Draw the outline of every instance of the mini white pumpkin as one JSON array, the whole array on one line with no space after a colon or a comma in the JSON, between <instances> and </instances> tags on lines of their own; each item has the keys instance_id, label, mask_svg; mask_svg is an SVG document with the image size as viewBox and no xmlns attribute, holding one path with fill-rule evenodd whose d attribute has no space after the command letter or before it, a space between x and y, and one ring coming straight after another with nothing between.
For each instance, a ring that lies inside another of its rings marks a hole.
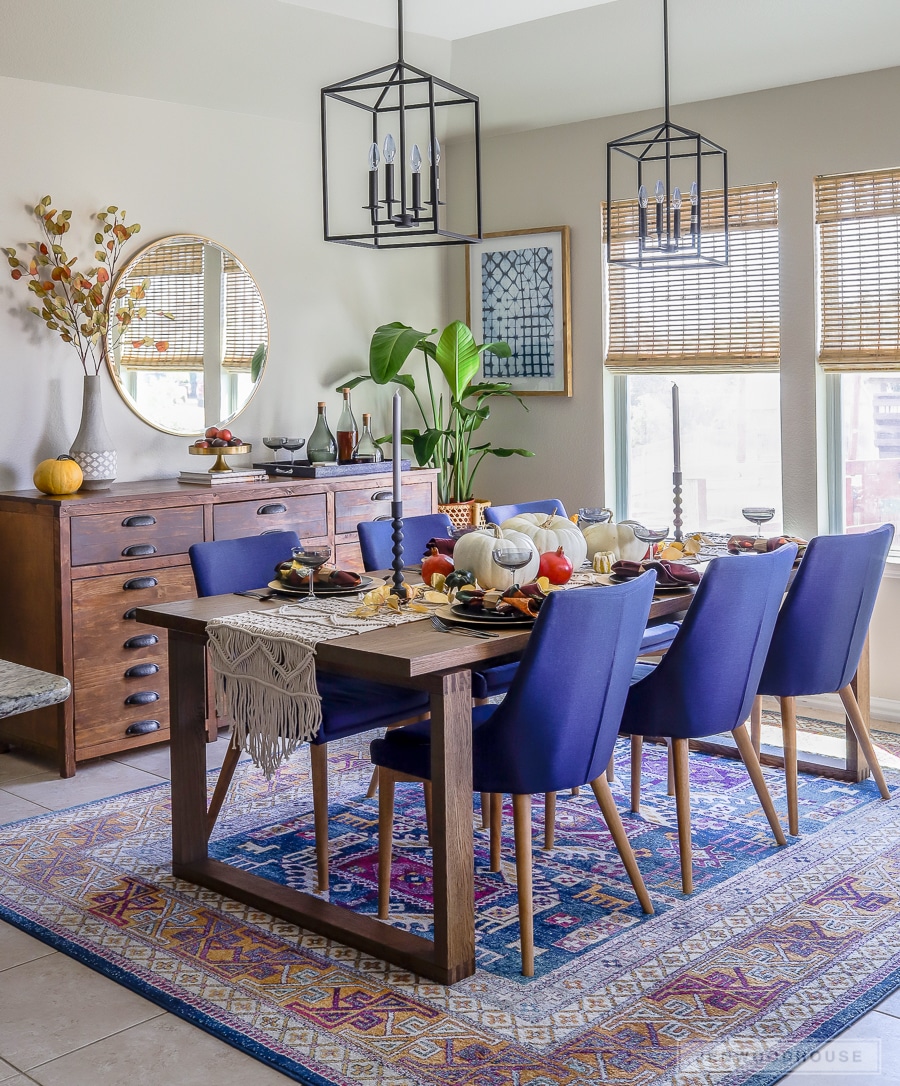
<instances>
[{"instance_id":1,"label":"mini white pumpkin","mask_svg":"<svg viewBox=\"0 0 900 1086\"><path fill-rule=\"evenodd\" d=\"M592 560L598 552L613 552L616 560L641 561L648 549L647 543L639 540L635 537L633 525L638 522L628 521L615 523L593 524L584 529L584 537L586 541L588 557Z\"/></svg>"},{"instance_id":2,"label":"mini white pumpkin","mask_svg":"<svg viewBox=\"0 0 900 1086\"><path fill-rule=\"evenodd\" d=\"M540 554L555 552L560 546L576 571L581 567L587 556L587 544L581 531L572 521L560 516L541 513L523 513L506 520L501 526L502 530L512 530L523 533L529 536Z\"/></svg>"},{"instance_id":3,"label":"mini white pumpkin","mask_svg":"<svg viewBox=\"0 0 900 1086\"><path fill-rule=\"evenodd\" d=\"M498 589L502 591L511 587L514 583L523 584L529 583L537 577L540 557L532 541L527 535L490 525L486 528L465 534L456 541L453 554L455 569L467 569L473 573L479 586L485 589ZM501 540L515 547L531 551L531 557L527 565L512 573L493 562L492 553Z\"/></svg>"}]
</instances>

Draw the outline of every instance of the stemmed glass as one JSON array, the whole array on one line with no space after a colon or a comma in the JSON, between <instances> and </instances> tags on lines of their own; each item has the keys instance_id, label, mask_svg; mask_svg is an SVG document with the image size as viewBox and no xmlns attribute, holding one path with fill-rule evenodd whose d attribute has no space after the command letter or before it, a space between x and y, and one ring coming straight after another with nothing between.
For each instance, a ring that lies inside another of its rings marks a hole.
<instances>
[{"instance_id":1,"label":"stemmed glass","mask_svg":"<svg viewBox=\"0 0 900 1086\"><path fill-rule=\"evenodd\" d=\"M492 552L492 558L494 563L511 573L514 584L516 571L527 565L532 557L532 551L525 548L507 547L496 547Z\"/></svg>"},{"instance_id":2,"label":"stemmed glass","mask_svg":"<svg viewBox=\"0 0 900 1086\"><path fill-rule=\"evenodd\" d=\"M587 508L583 507L578 509L578 515L577 526L582 530L593 524L602 523L608 523L612 518L612 511L607 508L601 508L593 507Z\"/></svg>"},{"instance_id":3,"label":"stemmed glass","mask_svg":"<svg viewBox=\"0 0 900 1086\"><path fill-rule=\"evenodd\" d=\"M309 586L307 596L303 598L307 601L315 601L313 582L315 572L329 561L331 554L331 548L326 546L305 548L301 546L292 548L292 554L294 561L308 570Z\"/></svg>"},{"instance_id":4,"label":"stemmed glass","mask_svg":"<svg viewBox=\"0 0 900 1086\"><path fill-rule=\"evenodd\" d=\"M286 437L282 439L284 448L291 453L291 465L293 466L295 462L295 454L305 443L305 438L291 437Z\"/></svg>"},{"instance_id":5,"label":"stemmed glass","mask_svg":"<svg viewBox=\"0 0 900 1086\"><path fill-rule=\"evenodd\" d=\"M669 533L669 527L651 528L638 524L633 524L632 529L636 539L647 544L652 559L655 545L665 540Z\"/></svg>"},{"instance_id":6,"label":"stemmed glass","mask_svg":"<svg viewBox=\"0 0 900 1086\"><path fill-rule=\"evenodd\" d=\"M280 449L285 447L286 438L282 437L263 437L263 444L267 447L273 450L275 463L278 461L277 452Z\"/></svg>"},{"instance_id":7,"label":"stemmed glass","mask_svg":"<svg viewBox=\"0 0 900 1086\"><path fill-rule=\"evenodd\" d=\"M744 518L757 526L757 530L756 539L761 539L761 526L774 518L775 512L774 507L753 507L749 506L742 509L742 514Z\"/></svg>"}]
</instances>

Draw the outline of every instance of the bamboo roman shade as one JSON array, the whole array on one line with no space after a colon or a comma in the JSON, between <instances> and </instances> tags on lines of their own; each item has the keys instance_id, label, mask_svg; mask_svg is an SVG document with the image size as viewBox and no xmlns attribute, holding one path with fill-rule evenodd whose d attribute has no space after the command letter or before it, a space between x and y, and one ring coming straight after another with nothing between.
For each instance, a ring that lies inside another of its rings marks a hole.
<instances>
[{"instance_id":1,"label":"bamboo roman shade","mask_svg":"<svg viewBox=\"0 0 900 1086\"><path fill-rule=\"evenodd\" d=\"M777 370L780 359L780 314L777 185L773 183L728 190L729 260L727 268L705 269L662 266L646 273L608 265L609 341L606 365L619 372L676 372L686 369L725 372L737 370ZM723 246L724 200L721 192L705 193L701 206L703 246ZM638 235L637 201L627 201L610 206L614 237L623 246Z\"/></svg>"},{"instance_id":2,"label":"bamboo roman shade","mask_svg":"<svg viewBox=\"0 0 900 1086\"><path fill-rule=\"evenodd\" d=\"M226 254L224 265L225 336L223 366L230 372L240 371L249 373L252 357L260 345L268 343L268 332L266 312L258 287L254 281L234 259Z\"/></svg>"},{"instance_id":3,"label":"bamboo roman shade","mask_svg":"<svg viewBox=\"0 0 900 1086\"><path fill-rule=\"evenodd\" d=\"M819 361L825 369L835 371L900 369L900 168L870 172L818 177L815 184L816 215L819 237L820 329Z\"/></svg>"}]
</instances>

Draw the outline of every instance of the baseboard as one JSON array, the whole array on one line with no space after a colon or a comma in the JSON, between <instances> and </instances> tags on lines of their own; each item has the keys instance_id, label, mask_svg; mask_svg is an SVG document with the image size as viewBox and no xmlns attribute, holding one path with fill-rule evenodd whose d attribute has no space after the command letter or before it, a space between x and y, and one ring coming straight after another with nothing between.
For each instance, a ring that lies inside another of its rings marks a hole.
<instances>
[{"instance_id":1,"label":"baseboard","mask_svg":"<svg viewBox=\"0 0 900 1086\"><path fill-rule=\"evenodd\" d=\"M872 697L870 701L870 718L880 720L892 723L900 723L900 701L889 699ZM797 706L814 711L819 710L841 711L841 704L838 695L833 694L797 698Z\"/></svg>"}]
</instances>

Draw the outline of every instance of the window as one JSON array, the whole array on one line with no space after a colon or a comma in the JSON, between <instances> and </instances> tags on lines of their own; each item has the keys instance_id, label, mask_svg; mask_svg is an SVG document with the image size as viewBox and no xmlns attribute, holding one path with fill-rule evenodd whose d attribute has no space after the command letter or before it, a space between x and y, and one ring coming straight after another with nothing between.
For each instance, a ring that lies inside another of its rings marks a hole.
<instances>
[{"instance_id":1,"label":"window","mask_svg":"<svg viewBox=\"0 0 900 1086\"><path fill-rule=\"evenodd\" d=\"M818 177L815 186L819 268L819 360L828 375L831 523L832 531L863 531L889 521L900 529L900 169Z\"/></svg>"},{"instance_id":2,"label":"window","mask_svg":"<svg viewBox=\"0 0 900 1086\"><path fill-rule=\"evenodd\" d=\"M672 524L672 440L671 383L679 385L685 530L738 530L743 505L770 504L778 509L772 530L781 528L780 342L777 186L770 184L729 190L730 261L727 269L656 268L649 273L608 266L609 340L606 365L613 372L616 404L617 514L657 525ZM704 197L703 230L713 240L724 201L714 193ZM613 205L611 215L635 214L632 205Z\"/></svg>"}]
</instances>

